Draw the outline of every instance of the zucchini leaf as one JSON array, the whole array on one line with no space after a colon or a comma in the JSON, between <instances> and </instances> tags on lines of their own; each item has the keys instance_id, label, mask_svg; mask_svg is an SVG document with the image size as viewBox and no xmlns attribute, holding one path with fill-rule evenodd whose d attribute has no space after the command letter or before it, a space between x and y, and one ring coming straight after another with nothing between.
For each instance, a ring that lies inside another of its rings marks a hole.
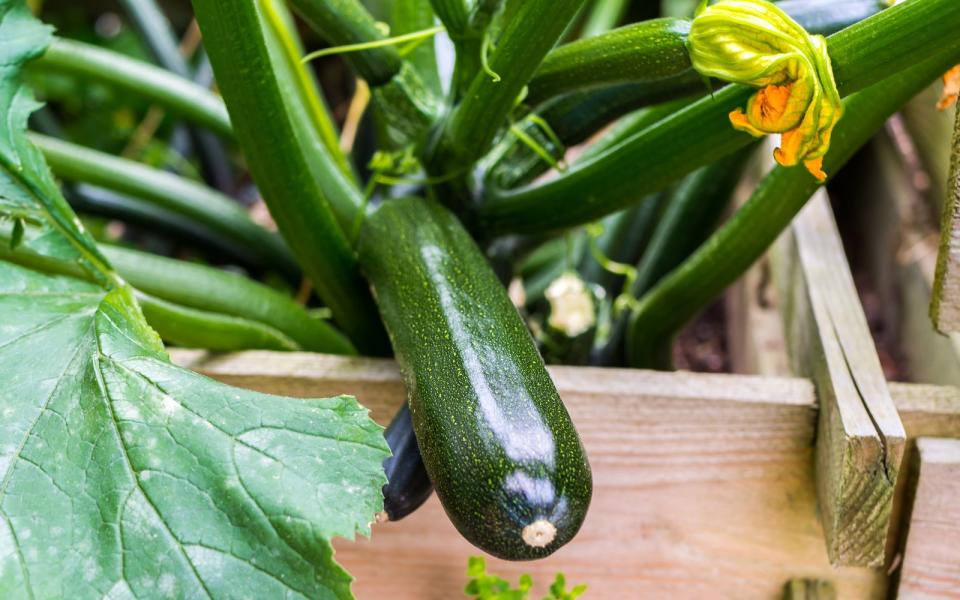
<instances>
[{"instance_id":1,"label":"zucchini leaf","mask_svg":"<svg viewBox=\"0 0 960 600\"><path fill-rule=\"evenodd\" d=\"M352 397L304 400L277 397L231 388L170 364L157 335L147 326L130 288L109 266L61 196L41 156L25 137L26 117L38 105L19 81L22 63L43 52L51 31L32 18L23 0L0 0L0 209L6 233L19 227L19 245L0 244L0 521L0 598L182 597L350 597L350 576L334 562L330 538L369 534L369 522L382 505L380 490L385 480L380 463L389 453L379 428Z\"/></svg>"}]
</instances>

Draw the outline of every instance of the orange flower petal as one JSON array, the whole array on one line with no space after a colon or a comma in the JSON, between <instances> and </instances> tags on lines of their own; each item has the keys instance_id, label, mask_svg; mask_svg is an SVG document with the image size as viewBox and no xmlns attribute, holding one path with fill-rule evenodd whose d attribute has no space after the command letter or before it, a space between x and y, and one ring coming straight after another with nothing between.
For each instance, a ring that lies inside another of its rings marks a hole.
<instances>
[{"instance_id":1,"label":"orange flower petal","mask_svg":"<svg viewBox=\"0 0 960 600\"><path fill-rule=\"evenodd\" d=\"M814 159L804 161L804 164L807 169L819 182L823 182L826 180L827 176L822 167L824 158L822 156Z\"/></svg>"},{"instance_id":2,"label":"orange flower petal","mask_svg":"<svg viewBox=\"0 0 960 600\"><path fill-rule=\"evenodd\" d=\"M805 94L806 90L798 89L796 82L791 82L784 85L769 85L761 89L753 96L748 104L749 117L752 124L759 130L770 132L782 132L796 127L803 118L806 107L809 102L809 94Z\"/></svg>"},{"instance_id":3,"label":"orange flower petal","mask_svg":"<svg viewBox=\"0 0 960 600\"><path fill-rule=\"evenodd\" d=\"M954 104L960 96L960 64L951 69L943 76L944 88L940 99L937 105L938 110L944 110Z\"/></svg>"},{"instance_id":4,"label":"orange flower petal","mask_svg":"<svg viewBox=\"0 0 960 600\"><path fill-rule=\"evenodd\" d=\"M754 127L746 114L741 109L737 108L737 109L729 113L729 119L733 127L738 130L746 132L756 137L761 137L767 134L765 132L761 131Z\"/></svg>"}]
</instances>

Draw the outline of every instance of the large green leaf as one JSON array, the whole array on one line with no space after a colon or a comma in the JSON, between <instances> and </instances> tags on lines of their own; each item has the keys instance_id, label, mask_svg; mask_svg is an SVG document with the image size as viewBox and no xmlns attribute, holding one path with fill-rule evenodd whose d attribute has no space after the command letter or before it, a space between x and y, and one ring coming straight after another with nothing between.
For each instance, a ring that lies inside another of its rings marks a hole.
<instances>
[{"instance_id":1,"label":"large green leaf","mask_svg":"<svg viewBox=\"0 0 960 600\"><path fill-rule=\"evenodd\" d=\"M184 597L349 597L350 576L333 561L330 538L369 534L369 521L381 507L382 461L388 453L381 431L352 397L298 401L231 388L171 365L156 334L147 326L127 284L114 273L63 200L41 157L24 137L25 118L37 104L19 82L20 64L42 51L50 32L31 17L22 1L0 0L0 199L0 218L29 224L23 239L13 250L6 241L0 250L0 481L0 598Z\"/></svg>"}]
</instances>

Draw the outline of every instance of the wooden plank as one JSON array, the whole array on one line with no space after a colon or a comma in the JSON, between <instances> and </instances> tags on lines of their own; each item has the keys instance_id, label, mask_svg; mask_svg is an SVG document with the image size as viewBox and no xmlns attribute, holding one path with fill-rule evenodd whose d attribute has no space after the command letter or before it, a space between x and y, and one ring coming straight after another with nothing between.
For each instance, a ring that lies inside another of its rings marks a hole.
<instances>
[{"instance_id":1,"label":"wooden plank","mask_svg":"<svg viewBox=\"0 0 960 600\"><path fill-rule=\"evenodd\" d=\"M566 572L568 580L590 584L589 598L775 598L781 596L784 581L797 576L834 581L838 598L886 598L887 583L883 570L829 567L817 513L814 486L812 443L816 418L811 384L799 379L551 367L551 372L584 439L594 471L596 493L587 523L576 541L546 560L529 563L509 563L488 558L490 569L515 581L521 572L533 573L541 592L556 571ZM460 597L467 555L480 553L459 537L435 499L405 521L375 526L373 540L354 543L336 542L337 556L357 578L357 597L426 600ZM174 361L226 382L270 393L312 397L351 392L372 410L373 417L384 424L405 398L399 373L392 362L296 353L247 352L224 356L174 349ZM946 387L892 384L890 389L909 436L960 436L960 391Z\"/></svg>"},{"instance_id":2,"label":"wooden plank","mask_svg":"<svg viewBox=\"0 0 960 600\"><path fill-rule=\"evenodd\" d=\"M896 597L901 600L918 600L956 598L960 596L960 505L957 501L960 496L960 440L935 438L921 438L916 440L917 450L911 463L911 491L907 516L907 532Z\"/></svg>"},{"instance_id":3,"label":"wooden plank","mask_svg":"<svg viewBox=\"0 0 960 600\"><path fill-rule=\"evenodd\" d=\"M864 206L873 219L869 265L876 281L892 277L893 294L885 291L886 318L896 323L897 345L912 380L935 384L960 386L960 333L940 334L934 327L928 314L932 292L938 240L934 214L913 180L903 157L889 135L878 135L867 149L874 166L863 190L868 206ZM881 221L874 217L878 214L893 216Z\"/></svg>"},{"instance_id":4,"label":"wooden plank","mask_svg":"<svg viewBox=\"0 0 960 600\"><path fill-rule=\"evenodd\" d=\"M832 583L825 580L796 578L791 580L786 584L783 597L783 600L835 600L836 596L836 591Z\"/></svg>"},{"instance_id":5,"label":"wooden plank","mask_svg":"<svg viewBox=\"0 0 960 600\"><path fill-rule=\"evenodd\" d=\"M769 259L765 254L739 279L726 291L725 302L728 346L732 371L736 373L775 376L791 376L791 372L777 293L771 275ZM742 206L750 197L769 165L766 157L755 156L746 169L740 183L734 193L734 207Z\"/></svg>"},{"instance_id":6,"label":"wooden plank","mask_svg":"<svg viewBox=\"0 0 960 600\"><path fill-rule=\"evenodd\" d=\"M944 332L960 332L960 102L956 114L950 175L946 185L947 191L942 215L941 238L931 306L931 315L937 330Z\"/></svg>"},{"instance_id":7,"label":"wooden plank","mask_svg":"<svg viewBox=\"0 0 960 600\"><path fill-rule=\"evenodd\" d=\"M833 569L828 561L817 516L813 474L812 443L816 418L812 385L801 379L554 367L550 371L583 438L593 468L595 492L587 522L575 541L545 561L510 563L487 557L490 570L515 581L521 572L531 572L542 589L558 570L566 573L568 581L588 583L592 598L724 597L729 598L777 598L786 580L798 575L835 580L841 598L883 598L886 587L884 573L867 569ZM424 600L460 598L467 556L480 552L459 537L435 499L405 521L375 526L372 541L336 544L338 557L357 578L357 597ZM207 357L202 353L178 351L174 360L232 384L272 393L314 396L353 392L382 424L405 398L401 381L393 362L300 354L250 353Z\"/></svg>"},{"instance_id":8,"label":"wooden plank","mask_svg":"<svg viewBox=\"0 0 960 600\"><path fill-rule=\"evenodd\" d=\"M939 210L946 195L945 185L950 171L950 152L953 115L950 110L940 111L936 108L943 86L942 81L937 81L923 92L910 101L902 110L902 128L899 123L897 127L908 134L912 167L912 175L916 177L924 192L924 201Z\"/></svg>"},{"instance_id":9,"label":"wooden plank","mask_svg":"<svg viewBox=\"0 0 960 600\"><path fill-rule=\"evenodd\" d=\"M904 448L905 432L890 395L847 262L826 194L821 190L808 204L771 253L794 372L813 378L820 403L817 433L817 492L831 561L838 565L879 566L884 564L895 483Z\"/></svg>"}]
</instances>

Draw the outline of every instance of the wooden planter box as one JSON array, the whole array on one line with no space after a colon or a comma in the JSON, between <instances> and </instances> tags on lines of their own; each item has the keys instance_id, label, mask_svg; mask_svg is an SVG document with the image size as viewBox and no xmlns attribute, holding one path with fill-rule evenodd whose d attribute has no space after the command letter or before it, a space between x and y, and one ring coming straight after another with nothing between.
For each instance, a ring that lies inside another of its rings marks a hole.
<instances>
[{"instance_id":1,"label":"wooden planter box","mask_svg":"<svg viewBox=\"0 0 960 600\"><path fill-rule=\"evenodd\" d=\"M814 199L768 255L730 291L727 304L732 358L737 375L647 372L638 370L554 367L550 370L587 448L594 474L594 498L586 523L576 540L545 560L515 564L488 558L491 571L514 580L522 573L532 573L541 592L559 570L572 582L588 584L587 598L841 598L960 598L960 440L960 368L960 343L935 335L925 313L931 282L918 261L886 256L876 262L890 270L891 291L903 298L902 331L912 370L927 379L927 385L886 382L825 193ZM480 553L458 535L435 498L405 521L374 526L372 540L336 543L337 557L355 577L358 598L436 600L462 597L467 556ZM309 397L353 393L385 425L406 397L393 361L293 353L248 352L222 356L184 350L173 352L174 361L231 384L270 393ZM893 211L896 193L880 204Z\"/></svg>"}]
</instances>

